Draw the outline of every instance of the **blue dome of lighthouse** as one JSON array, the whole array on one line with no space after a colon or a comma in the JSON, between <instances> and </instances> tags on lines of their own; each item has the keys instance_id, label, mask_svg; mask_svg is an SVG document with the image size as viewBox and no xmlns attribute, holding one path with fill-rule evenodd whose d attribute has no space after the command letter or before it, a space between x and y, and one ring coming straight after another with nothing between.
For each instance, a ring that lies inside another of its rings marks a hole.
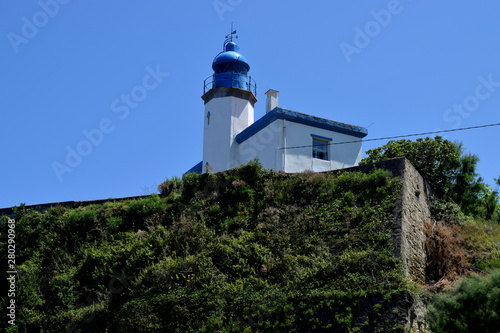
<instances>
[{"instance_id":1,"label":"blue dome of lighthouse","mask_svg":"<svg viewBox=\"0 0 500 333\"><path fill-rule=\"evenodd\" d=\"M242 74L246 74L251 69L245 58L241 54L237 52L239 48L234 42L228 42L224 47L224 51L217 55L213 61L212 68L216 74L227 72Z\"/></svg>"},{"instance_id":2,"label":"blue dome of lighthouse","mask_svg":"<svg viewBox=\"0 0 500 333\"><path fill-rule=\"evenodd\" d=\"M255 96L257 95L256 83L248 74L250 66L244 57L239 52L239 47L233 42L233 38L237 31L231 29L231 33L227 35L223 45L223 51L218 54L214 59L212 64L213 74L204 81L204 95L214 89L227 88L236 88L249 91ZM228 89L224 90L226 94Z\"/></svg>"},{"instance_id":3,"label":"blue dome of lighthouse","mask_svg":"<svg viewBox=\"0 0 500 333\"><path fill-rule=\"evenodd\" d=\"M217 55L213 61L212 68L214 72L213 77L213 88L223 88L232 87L247 90L251 88L250 80L247 75L250 67L246 60L238 51L239 49L237 45L232 41L226 41L222 52Z\"/></svg>"}]
</instances>

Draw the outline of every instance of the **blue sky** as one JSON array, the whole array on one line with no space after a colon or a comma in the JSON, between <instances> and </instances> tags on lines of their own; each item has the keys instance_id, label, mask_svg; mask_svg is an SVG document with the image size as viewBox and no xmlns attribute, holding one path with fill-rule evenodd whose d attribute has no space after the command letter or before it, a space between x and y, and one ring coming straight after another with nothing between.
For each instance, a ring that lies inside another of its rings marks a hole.
<instances>
[{"instance_id":1,"label":"blue sky","mask_svg":"<svg viewBox=\"0 0 500 333\"><path fill-rule=\"evenodd\" d=\"M273 1L253 0L131 1L59 0L21 1L6 0L0 3L0 83L1 87L0 110L0 207L72 200L85 200L138 195L150 192L167 177L179 176L201 160L203 129L203 80L212 74L211 63L220 50L233 21L239 36L237 43L251 67L250 73L257 83L256 120L265 113L265 90L280 90L280 107L369 128L367 139L495 123L500 122L500 42L500 2L493 0L474 2L462 0L433 2L413 0L353 1ZM480 157L479 172L491 186L500 173L497 143L500 126L485 129L448 133L446 139L462 141L467 149ZM363 144L363 151L383 145L387 141L376 141ZM78 150L86 156L73 156ZM126 100L132 93L137 100Z\"/></svg>"}]
</instances>

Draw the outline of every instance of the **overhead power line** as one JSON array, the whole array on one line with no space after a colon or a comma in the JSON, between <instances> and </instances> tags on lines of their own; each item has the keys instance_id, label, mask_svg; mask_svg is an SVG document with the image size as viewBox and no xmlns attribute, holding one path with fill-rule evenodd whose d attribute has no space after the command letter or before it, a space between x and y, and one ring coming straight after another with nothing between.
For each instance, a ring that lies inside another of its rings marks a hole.
<instances>
[{"instance_id":1,"label":"overhead power line","mask_svg":"<svg viewBox=\"0 0 500 333\"><path fill-rule=\"evenodd\" d=\"M493 123L495 124L490 124L461 128L445 130L436 131L419 133L402 135L396 136L377 138L370 139L364 140L329 143L326 145L340 145L338 144L362 143L372 141L388 140L418 136L452 132L469 130L489 127L500 126L500 123ZM313 145L305 145L303 146L298 146L278 148L278 150L305 148L313 147Z\"/></svg>"}]
</instances>

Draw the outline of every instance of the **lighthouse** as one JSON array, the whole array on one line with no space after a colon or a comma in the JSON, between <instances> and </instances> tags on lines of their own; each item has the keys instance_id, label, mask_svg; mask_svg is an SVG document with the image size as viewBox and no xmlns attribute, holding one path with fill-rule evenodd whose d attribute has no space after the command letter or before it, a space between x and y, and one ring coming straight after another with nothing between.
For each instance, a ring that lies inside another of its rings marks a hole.
<instances>
[{"instance_id":1,"label":"lighthouse","mask_svg":"<svg viewBox=\"0 0 500 333\"><path fill-rule=\"evenodd\" d=\"M245 164L257 158L264 168L293 173L308 170L317 172L340 169L358 165L362 155L362 140L368 133L366 128L291 110L280 107L278 101L278 90L269 89L265 94L267 98L264 116L254 121L254 106L257 101L256 84L249 74L250 66L234 41L236 32L231 29L231 33L225 37L222 51L216 56L212 63L213 74L205 80L203 94L204 108L203 159L187 172L203 173L224 171ZM329 110L333 113L347 113L340 110ZM326 102L324 108L329 108Z\"/></svg>"},{"instance_id":2,"label":"lighthouse","mask_svg":"<svg viewBox=\"0 0 500 333\"><path fill-rule=\"evenodd\" d=\"M256 94L256 84L249 75L250 66L244 57L239 52L239 48L234 41L236 32L232 30L230 34L226 36L223 46L223 50L216 56L212 63L213 74L205 80L202 98L204 102L204 127L202 172L216 172L225 170L239 165L239 148L236 139L237 135L254 123L254 106L257 101Z\"/></svg>"}]
</instances>

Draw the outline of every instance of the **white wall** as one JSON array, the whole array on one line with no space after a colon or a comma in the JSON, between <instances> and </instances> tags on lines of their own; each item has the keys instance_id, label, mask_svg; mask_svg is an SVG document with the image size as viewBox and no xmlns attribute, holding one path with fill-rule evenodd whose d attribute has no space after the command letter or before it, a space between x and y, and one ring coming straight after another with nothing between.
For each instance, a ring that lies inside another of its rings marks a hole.
<instances>
[{"instance_id":1,"label":"white wall","mask_svg":"<svg viewBox=\"0 0 500 333\"><path fill-rule=\"evenodd\" d=\"M362 153L362 148L361 139L353 136L292 122L287 122L287 148L294 147L308 146L304 148L290 149L286 149L286 163L284 172L298 172L306 170L318 171L322 171L340 169L357 165L361 159ZM329 145L329 161L312 158L312 138L311 134L333 139L330 143L337 143L351 141L356 141L356 143L344 144L334 145L336 144Z\"/></svg>"},{"instance_id":2,"label":"white wall","mask_svg":"<svg viewBox=\"0 0 500 333\"><path fill-rule=\"evenodd\" d=\"M361 159L362 153L361 139L356 137L285 120L279 120L275 121L240 145L239 154L239 160L242 165L257 157L264 167L289 172L299 172L307 170L318 171L324 171L344 168L357 165ZM312 158L312 138L311 134L332 139L331 143L351 141L356 141L355 143L336 145L329 145L329 161ZM289 149L278 149L286 146ZM305 146L304 148L292 148Z\"/></svg>"},{"instance_id":3,"label":"white wall","mask_svg":"<svg viewBox=\"0 0 500 333\"><path fill-rule=\"evenodd\" d=\"M266 168L288 172L299 172L307 170L318 171L324 171L344 168L358 165L362 155L360 138L285 120L277 119L241 144L235 142L235 136L254 123L254 108L249 101L235 97L224 97L214 98L205 105L204 126L203 161L203 171L206 172L206 163L208 162L211 172L218 172L232 168L258 158L261 164ZM312 158L312 138L311 134L332 139L331 143L351 141L357 141L354 143L329 146L329 161ZM210 111L210 124L206 117ZM278 149L284 147L288 149Z\"/></svg>"},{"instance_id":4,"label":"white wall","mask_svg":"<svg viewBox=\"0 0 500 333\"><path fill-rule=\"evenodd\" d=\"M235 136L254 122L254 109L250 101L230 96L224 97L214 98L205 104L204 123L203 160L204 173L207 161L211 168L211 171L216 172L226 170L239 164L239 160L238 155L239 149L238 145L235 141ZM208 123L207 115L210 111L210 123Z\"/></svg>"},{"instance_id":5,"label":"white wall","mask_svg":"<svg viewBox=\"0 0 500 333\"><path fill-rule=\"evenodd\" d=\"M279 119L270 124L259 132L242 143L240 144L239 157L240 164L245 164L254 159L254 158L258 158L263 167L276 170L282 170L282 159L283 151L276 149L283 146L283 120Z\"/></svg>"}]
</instances>

